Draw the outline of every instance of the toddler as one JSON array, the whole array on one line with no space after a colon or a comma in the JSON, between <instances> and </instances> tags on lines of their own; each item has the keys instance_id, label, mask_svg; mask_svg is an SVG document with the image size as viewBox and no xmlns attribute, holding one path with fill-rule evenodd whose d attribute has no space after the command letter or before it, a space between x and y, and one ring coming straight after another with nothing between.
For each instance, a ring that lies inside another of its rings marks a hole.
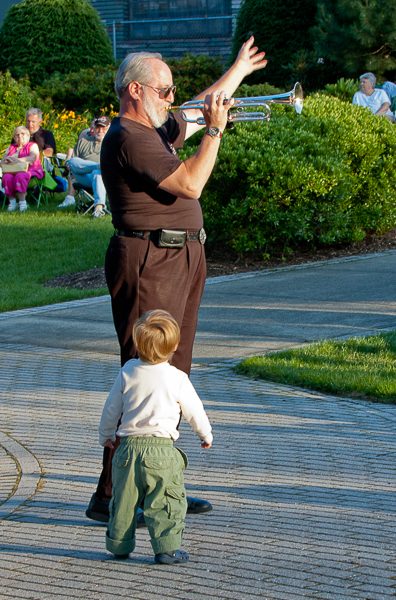
<instances>
[{"instance_id":1,"label":"toddler","mask_svg":"<svg viewBox=\"0 0 396 600\"><path fill-rule=\"evenodd\" d=\"M213 438L210 424L202 404L187 375L169 364L169 360L176 349L180 339L179 325L167 311L153 309L138 319L133 328L133 336L139 358L128 361L121 370L105 404L99 428L99 440L102 445L112 448L117 435L121 437L121 442L113 457L113 495L110 504L110 517L106 538L106 548L119 559L126 559L134 549L137 511L142 504L156 562L162 564L186 563L189 559L188 553L180 550L187 504L182 471L188 466L187 456L172 444L179 436L178 427L182 413L201 440L201 446L206 449L211 447Z\"/></svg>"}]
</instances>

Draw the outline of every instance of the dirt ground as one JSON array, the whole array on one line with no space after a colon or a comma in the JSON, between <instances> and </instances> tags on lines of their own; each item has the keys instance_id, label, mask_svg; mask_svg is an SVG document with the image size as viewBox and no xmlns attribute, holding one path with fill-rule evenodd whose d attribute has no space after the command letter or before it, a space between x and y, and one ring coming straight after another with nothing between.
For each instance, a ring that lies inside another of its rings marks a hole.
<instances>
[{"instance_id":1,"label":"dirt ground","mask_svg":"<svg viewBox=\"0 0 396 600\"><path fill-rule=\"evenodd\" d=\"M288 266L349 256L374 253L396 248L396 228L384 236L369 235L362 241L354 244L333 246L317 249L307 248L296 248L292 254L285 255L280 251L274 253L269 260L262 261L258 257L240 258L233 252L226 248L215 248L207 257L207 276L210 277L268 269L284 266ZM86 271L62 275L50 281L46 281L43 285L51 287L67 287L83 289L106 287L104 272L104 266Z\"/></svg>"}]
</instances>

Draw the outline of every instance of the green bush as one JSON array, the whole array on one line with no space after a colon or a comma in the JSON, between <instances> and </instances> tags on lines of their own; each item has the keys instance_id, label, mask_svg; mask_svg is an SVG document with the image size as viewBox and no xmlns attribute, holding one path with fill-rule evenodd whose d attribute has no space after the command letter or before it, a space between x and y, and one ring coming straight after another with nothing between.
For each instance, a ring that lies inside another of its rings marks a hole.
<instances>
[{"instance_id":1,"label":"green bush","mask_svg":"<svg viewBox=\"0 0 396 600\"><path fill-rule=\"evenodd\" d=\"M223 137L215 170L201 198L206 227L211 240L220 239L241 253L258 250L268 254L275 245L283 244L286 249L304 241L316 246L364 239L367 231L381 232L396 226L396 206L394 200L396 177L393 158L396 152L396 138L393 125L385 118L376 117L368 110L342 102L336 98L316 95L306 99L302 115L296 115L291 108L275 105L272 109L272 120L268 123L237 124L234 130L226 133ZM190 147L187 152L192 153L195 149Z\"/></svg>"},{"instance_id":2,"label":"green bush","mask_svg":"<svg viewBox=\"0 0 396 600\"><path fill-rule=\"evenodd\" d=\"M284 91L267 83L252 85L243 84L239 87L237 89L233 95L235 98L242 97L253 97L273 95L279 94Z\"/></svg>"},{"instance_id":3,"label":"green bush","mask_svg":"<svg viewBox=\"0 0 396 600\"><path fill-rule=\"evenodd\" d=\"M336 97L343 101L352 102L353 97L356 92L360 90L359 80L347 79L341 78L334 84L327 84L324 91L326 95Z\"/></svg>"},{"instance_id":4,"label":"green bush","mask_svg":"<svg viewBox=\"0 0 396 600\"><path fill-rule=\"evenodd\" d=\"M65 74L56 73L40 86L35 87L40 96L50 98L54 104L56 108L81 112L88 110L93 114L98 114L106 108L104 112L109 113L114 106L118 111L119 103L114 90L114 81L117 69L114 65L80 70L76 72ZM166 60L172 71L174 82L177 87L175 104L180 104L195 97L199 93L216 81L222 74L223 68L219 59L206 56L193 56L187 53L183 58Z\"/></svg>"},{"instance_id":5,"label":"green bush","mask_svg":"<svg viewBox=\"0 0 396 600\"><path fill-rule=\"evenodd\" d=\"M100 114L101 109L107 108L106 114L113 107L118 107L119 103L114 88L114 83L117 67L110 65L109 66L86 69L82 69L77 72L63 75L56 73L50 78L45 81L42 86L36 86L37 92L43 97L50 97L56 108L81 112L88 110L94 115Z\"/></svg>"},{"instance_id":6,"label":"green bush","mask_svg":"<svg viewBox=\"0 0 396 600\"><path fill-rule=\"evenodd\" d=\"M4 120L1 126L5 126L7 121L12 120L12 122L20 121L24 123L26 110L32 107L40 108L44 111L49 109L51 105L48 101L44 101L37 93L30 88L29 79L24 79L17 81L12 78L9 72L3 73L0 72L0 119Z\"/></svg>"},{"instance_id":7,"label":"green bush","mask_svg":"<svg viewBox=\"0 0 396 600\"><path fill-rule=\"evenodd\" d=\"M33 84L38 84L54 72L66 73L85 68L114 63L110 39L97 12L87 0L25 0L10 7L0 29L0 70L4 71L8 69L14 77L19 78L28 75Z\"/></svg>"},{"instance_id":8,"label":"green bush","mask_svg":"<svg viewBox=\"0 0 396 600\"><path fill-rule=\"evenodd\" d=\"M219 58L213 58L205 55L195 56L188 53L180 59L167 59L166 61L172 71L174 83L177 87L175 99L175 104L177 105L192 99L211 85L220 78L223 72L223 67Z\"/></svg>"},{"instance_id":9,"label":"green bush","mask_svg":"<svg viewBox=\"0 0 396 600\"><path fill-rule=\"evenodd\" d=\"M284 0L278 3L271 0L245 0L242 4L238 14L236 27L232 45L232 51L230 62L234 61L243 43L253 34L260 51L265 51L268 62L266 68L255 72L248 78L248 83L256 83L267 81L274 85L284 88L290 79L290 75L281 67L288 64L292 55L303 48L309 51L313 50L309 30L315 23L315 16L317 8L317 0Z\"/></svg>"},{"instance_id":10,"label":"green bush","mask_svg":"<svg viewBox=\"0 0 396 600\"><path fill-rule=\"evenodd\" d=\"M49 102L44 101L29 87L29 81L25 79L18 81L12 78L10 73L0 73L0 153L4 152L11 140L13 129L20 124L25 124L25 118L26 110L32 107L40 108L44 112L50 110L51 106Z\"/></svg>"}]
</instances>

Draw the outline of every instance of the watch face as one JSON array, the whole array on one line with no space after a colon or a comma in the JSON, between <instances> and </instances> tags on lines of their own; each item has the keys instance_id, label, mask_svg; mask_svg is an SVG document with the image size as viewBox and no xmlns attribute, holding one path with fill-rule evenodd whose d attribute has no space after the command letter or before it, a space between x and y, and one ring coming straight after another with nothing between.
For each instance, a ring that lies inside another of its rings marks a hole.
<instances>
[{"instance_id":1,"label":"watch face","mask_svg":"<svg viewBox=\"0 0 396 600\"><path fill-rule=\"evenodd\" d=\"M218 136L218 135L220 132L219 128L213 126L209 128L208 133L213 137Z\"/></svg>"}]
</instances>

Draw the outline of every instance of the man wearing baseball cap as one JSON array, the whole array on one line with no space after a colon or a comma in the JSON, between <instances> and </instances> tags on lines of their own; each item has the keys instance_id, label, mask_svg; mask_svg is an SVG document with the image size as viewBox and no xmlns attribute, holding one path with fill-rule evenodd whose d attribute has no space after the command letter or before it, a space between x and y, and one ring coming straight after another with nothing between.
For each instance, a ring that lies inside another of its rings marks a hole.
<instances>
[{"instance_id":1,"label":"man wearing baseball cap","mask_svg":"<svg viewBox=\"0 0 396 600\"><path fill-rule=\"evenodd\" d=\"M93 218L98 218L104 216L105 198L106 193L100 169L100 154L103 139L109 128L110 124L110 119L106 116L96 116L93 122L93 136L80 137L74 148L69 150L67 154L66 162L76 182L93 189L95 205L93 214ZM69 206L75 203L74 196L71 188L64 201L58 206L62 207Z\"/></svg>"}]
</instances>

